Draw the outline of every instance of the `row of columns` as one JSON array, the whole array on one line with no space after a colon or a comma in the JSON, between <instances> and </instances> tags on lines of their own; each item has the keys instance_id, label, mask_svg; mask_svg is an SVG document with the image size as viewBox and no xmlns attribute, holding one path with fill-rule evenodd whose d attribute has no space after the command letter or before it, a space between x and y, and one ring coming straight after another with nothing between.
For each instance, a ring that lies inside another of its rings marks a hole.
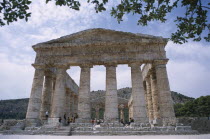
<instances>
[{"instance_id":1,"label":"row of columns","mask_svg":"<svg viewBox=\"0 0 210 139\"><path fill-rule=\"evenodd\" d=\"M43 66L36 65L32 65L35 67L35 72L32 86L31 95L29 101L28 108L26 116L28 126L31 126L31 124L36 124L40 122L40 120L45 120L46 118L46 113L48 110L49 118L50 122L58 122L59 117L63 118L64 114L69 117L73 115L75 113L77 113L77 104L78 106L77 96L75 95L66 88L66 75L67 75L66 71L68 67L66 66L61 66L57 67L56 75L56 79L54 80L52 72L48 70Z\"/></svg>"},{"instance_id":2,"label":"row of columns","mask_svg":"<svg viewBox=\"0 0 210 139\"><path fill-rule=\"evenodd\" d=\"M104 121L110 123L117 122L119 121L118 116L118 102L117 91L116 68L117 64L106 64L106 91L105 108ZM49 87L44 89L43 98L43 103L41 103L41 92L43 83L44 71L38 68L36 68L33 84L30 100L29 104L26 119L36 119L40 116L38 112L40 108L43 116L46 109L49 109L49 102L50 98L49 92L52 91ZM80 85L79 89L78 104L78 117L77 122L90 122L91 115L90 106L90 68L93 66L87 65L82 65L81 68ZM147 122L147 118L145 112L146 112L142 81L142 77L140 68L140 64L131 64L132 82L133 89L132 94L134 97L134 120L137 122ZM66 98L65 80L65 76L67 67L63 66L57 67L55 90L53 96L52 110L50 118L58 119L60 117L64 114L64 107L66 100L65 100L68 96ZM45 86L51 85L50 76L46 75L45 77L46 79ZM47 106L42 108L41 104ZM35 107L37 110L33 111ZM40 101L35 100L36 98ZM45 96L49 96L49 98L47 97Z\"/></svg>"},{"instance_id":3,"label":"row of columns","mask_svg":"<svg viewBox=\"0 0 210 139\"><path fill-rule=\"evenodd\" d=\"M166 69L166 63L158 63L155 67L155 75L153 74L150 75L149 80L147 80L147 96L149 111L149 120L161 118L167 122L171 121L174 117L173 107L170 95L170 91ZM144 92L142 72L140 67L142 63L132 63L128 65L131 67L132 86L133 108L133 118L136 123L145 123L149 122L147 115L146 106L145 96ZM116 70L117 64L106 64L106 85L105 106L104 121L109 123L118 122L118 104L117 89ZM79 89L78 102L78 118L76 122L89 123L91 119L90 94L90 70L92 67L92 65L84 64L81 67L80 85ZM64 102L66 102L65 76L67 67L65 66L58 66L57 69L55 88L53 99L51 117L58 121L58 118L64 114ZM35 119L39 117L39 110L41 106L41 97L42 87L43 83L44 71L39 68L36 68L34 78L28 109L26 117L28 119ZM52 90L46 89L46 94ZM41 110L42 111L46 110L43 107ZM46 85L51 84L46 82ZM46 74L46 78L48 77Z\"/></svg>"},{"instance_id":4,"label":"row of columns","mask_svg":"<svg viewBox=\"0 0 210 139\"><path fill-rule=\"evenodd\" d=\"M117 122L119 121L118 114L118 103L117 90L116 69L117 65L115 64L107 64L105 65L106 69L106 87L105 102L105 106L104 121L108 123L112 123ZM141 70L140 68L141 64L138 63L134 63L129 65L131 67L132 83L132 95L134 99L133 102L134 106L133 111L134 112L133 117L134 121L138 123L146 123L148 122L148 118L146 112L146 108L144 96L143 82ZM81 67L80 85L79 92L79 93L78 113L79 117L78 122L90 122L90 112L91 114L90 107L90 68L92 68L87 66L85 67Z\"/></svg>"},{"instance_id":5,"label":"row of columns","mask_svg":"<svg viewBox=\"0 0 210 139\"><path fill-rule=\"evenodd\" d=\"M147 111L150 123L162 125L174 125L176 122L176 120L173 105L173 101L171 95L169 83L167 74L166 65L167 61L155 61L157 62L153 63L153 67L150 71L145 79L146 87L146 95L147 107Z\"/></svg>"}]
</instances>

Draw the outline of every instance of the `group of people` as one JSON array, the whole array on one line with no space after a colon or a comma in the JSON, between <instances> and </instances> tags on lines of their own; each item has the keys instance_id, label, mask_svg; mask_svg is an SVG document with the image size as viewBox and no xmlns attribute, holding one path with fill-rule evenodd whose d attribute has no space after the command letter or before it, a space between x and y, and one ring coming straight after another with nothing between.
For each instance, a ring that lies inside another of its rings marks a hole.
<instances>
[{"instance_id":1,"label":"group of people","mask_svg":"<svg viewBox=\"0 0 210 139\"><path fill-rule=\"evenodd\" d=\"M120 123L122 123L125 127L125 125L129 125L135 121L133 120L135 119L131 118L130 117L129 122L124 122L123 118L122 120L121 118Z\"/></svg>"},{"instance_id":2,"label":"group of people","mask_svg":"<svg viewBox=\"0 0 210 139\"><path fill-rule=\"evenodd\" d=\"M66 117L66 115L65 113L63 117L64 119L64 124L70 125L68 124L73 123L74 123L76 119L77 117L78 119L78 115L75 113L73 117L73 115L70 117ZM59 117L59 121L61 124L62 119L63 118Z\"/></svg>"},{"instance_id":3,"label":"group of people","mask_svg":"<svg viewBox=\"0 0 210 139\"><path fill-rule=\"evenodd\" d=\"M70 125L68 124L73 123L74 123L76 118L78 118L78 117L77 113L76 113L70 117L67 117L66 114L66 112L63 117L64 121L63 123L66 124ZM45 114L46 119L48 119L49 115L47 110ZM63 122L62 121L62 117L59 117L59 123Z\"/></svg>"},{"instance_id":4,"label":"group of people","mask_svg":"<svg viewBox=\"0 0 210 139\"><path fill-rule=\"evenodd\" d=\"M75 123L76 118L78 118L78 116L76 112L75 114L70 117L66 117L66 115L65 113L63 117L64 121L64 125L65 124L69 125L71 123ZM101 119L95 119L97 118L93 119L92 118L91 123L94 125L101 125L99 124L105 122ZM125 127L125 125L129 125L135 121L133 120L135 119L131 118L130 117L129 122L124 122L123 118L122 120L121 118L120 123L122 123ZM47 120L48 118L48 112L47 110L45 114L46 118ZM59 117L59 123L63 122L62 121L62 117Z\"/></svg>"},{"instance_id":5,"label":"group of people","mask_svg":"<svg viewBox=\"0 0 210 139\"><path fill-rule=\"evenodd\" d=\"M94 125L100 125L98 124L105 122L101 119L95 119L97 118L93 119L92 118L91 123Z\"/></svg>"},{"instance_id":6,"label":"group of people","mask_svg":"<svg viewBox=\"0 0 210 139\"><path fill-rule=\"evenodd\" d=\"M94 125L101 125L99 124L105 122L101 119L95 119L97 118L93 119L92 118L91 123ZM135 121L133 120L135 119L131 118L130 117L129 122L124 122L123 118L122 120L121 118L120 123L122 123L125 127L125 125L129 125Z\"/></svg>"}]
</instances>

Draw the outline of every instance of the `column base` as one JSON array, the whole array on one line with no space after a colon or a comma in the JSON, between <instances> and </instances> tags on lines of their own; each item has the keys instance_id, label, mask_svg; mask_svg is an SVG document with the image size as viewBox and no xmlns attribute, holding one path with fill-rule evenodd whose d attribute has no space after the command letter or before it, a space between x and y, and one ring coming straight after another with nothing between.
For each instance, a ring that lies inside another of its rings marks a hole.
<instances>
[{"instance_id":1,"label":"column base","mask_svg":"<svg viewBox=\"0 0 210 139\"><path fill-rule=\"evenodd\" d=\"M175 126L177 122L177 119L175 117L172 117L168 118L162 118L162 125L165 126Z\"/></svg>"},{"instance_id":2,"label":"column base","mask_svg":"<svg viewBox=\"0 0 210 139\"><path fill-rule=\"evenodd\" d=\"M48 125L53 126L57 126L61 124L59 121L59 118L48 118Z\"/></svg>"},{"instance_id":3,"label":"column base","mask_svg":"<svg viewBox=\"0 0 210 139\"><path fill-rule=\"evenodd\" d=\"M149 123L149 121L148 117L134 117L133 120L134 118L134 123Z\"/></svg>"},{"instance_id":4,"label":"column base","mask_svg":"<svg viewBox=\"0 0 210 139\"><path fill-rule=\"evenodd\" d=\"M115 122L109 123L111 122L107 123L109 122L103 122L105 123L100 123L100 126L103 127L123 127L123 124L119 122Z\"/></svg>"},{"instance_id":5,"label":"column base","mask_svg":"<svg viewBox=\"0 0 210 139\"><path fill-rule=\"evenodd\" d=\"M25 122L26 126L27 127L36 127L41 126L41 120L39 119L26 119L26 124Z\"/></svg>"},{"instance_id":6,"label":"column base","mask_svg":"<svg viewBox=\"0 0 210 139\"><path fill-rule=\"evenodd\" d=\"M121 121L117 118L105 118L104 121L104 123L119 123Z\"/></svg>"},{"instance_id":7,"label":"column base","mask_svg":"<svg viewBox=\"0 0 210 139\"><path fill-rule=\"evenodd\" d=\"M156 126L162 126L162 119L154 119L152 122L153 125Z\"/></svg>"},{"instance_id":8,"label":"column base","mask_svg":"<svg viewBox=\"0 0 210 139\"><path fill-rule=\"evenodd\" d=\"M87 118L89 119L80 118L76 118L78 119L75 119L75 123L91 123L91 119Z\"/></svg>"},{"instance_id":9,"label":"column base","mask_svg":"<svg viewBox=\"0 0 210 139\"><path fill-rule=\"evenodd\" d=\"M133 127L151 127L150 123L141 123L137 122L134 122L130 123L130 126Z\"/></svg>"},{"instance_id":10,"label":"column base","mask_svg":"<svg viewBox=\"0 0 210 139\"><path fill-rule=\"evenodd\" d=\"M174 117L172 118L166 118L154 119L153 121L153 125L158 126L175 126L177 122L176 118Z\"/></svg>"}]
</instances>

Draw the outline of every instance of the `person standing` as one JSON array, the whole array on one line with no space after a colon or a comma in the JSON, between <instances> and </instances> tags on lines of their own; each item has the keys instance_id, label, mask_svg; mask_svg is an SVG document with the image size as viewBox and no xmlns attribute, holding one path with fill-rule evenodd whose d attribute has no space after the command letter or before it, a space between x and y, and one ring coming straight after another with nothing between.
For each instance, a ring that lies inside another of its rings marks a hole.
<instances>
[{"instance_id":1,"label":"person standing","mask_svg":"<svg viewBox=\"0 0 210 139\"><path fill-rule=\"evenodd\" d=\"M63 120L65 126L66 124L66 112L64 115L64 122Z\"/></svg>"},{"instance_id":2,"label":"person standing","mask_svg":"<svg viewBox=\"0 0 210 139\"><path fill-rule=\"evenodd\" d=\"M45 114L46 119L47 121L49 114L48 116L48 112L47 110Z\"/></svg>"}]
</instances>

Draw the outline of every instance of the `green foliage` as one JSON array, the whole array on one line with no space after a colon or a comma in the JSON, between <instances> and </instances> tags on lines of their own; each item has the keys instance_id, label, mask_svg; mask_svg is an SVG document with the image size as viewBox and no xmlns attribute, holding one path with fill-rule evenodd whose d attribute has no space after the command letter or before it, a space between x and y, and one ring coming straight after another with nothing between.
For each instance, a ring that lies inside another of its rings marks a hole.
<instances>
[{"instance_id":1,"label":"green foliage","mask_svg":"<svg viewBox=\"0 0 210 139\"><path fill-rule=\"evenodd\" d=\"M29 99L16 99L14 100L1 100L0 103L0 119L25 119L27 107Z\"/></svg>"},{"instance_id":2,"label":"green foliage","mask_svg":"<svg viewBox=\"0 0 210 139\"><path fill-rule=\"evenodd\" d=\"M29 6L31 3L31 1L29 0L2 0L4 1L0 2L0 26L4 26L6 24L8 25L13 22L18 20L19 19L26 19L24 20L28 21L28 17L32 16L30 15L32 14L28 12Z\"/></svg>"},{"instance_id":3,"label":"green foliage","mask_svg":"<svg viewBox=\"0 0 210 139\"><path fill-rule=\"evenodd\" d=\"M175 1L167 0L122 0L119 4L113 7L112 8L110 14L115 18L116 18L119 23L123 20L123 15L128 14L138 15L139 19L137 23L138 25L147 26L149 22L154 21L159 21L163 23L167 21L167 15L173 12L173 10L179 8L177 7L182 7L186 11L181 16L177 16L175 21L177 26L177 31L171 35L171 40L175 43L181 44L186 42L190 39L193 39L193 41L200 41L203 37L208 43L210 40L210 25L207 19L210 8L210 2L202 0L173 0ZM32 13L28 13L29 6L32 2L28 0L3 0L3 2L0 2L0 26L4 26L6 21L7 25L8 24L18 20L19 19L24 19L27 21L31 14ZM46 0L46 4L50 1L54 1L55 5L62 6L67 6L72 9L79 10L81 5L79 0ZM93 3L96 13L106 11L106 5L108 2L108 0L87 0L88 3ZM202 36L202 32L207 29L208 33L207 36ZM1 12L4 15L1 18Z\"/></svg>"},{"instance_id":4,"label":"green foliage","mask_svg":"<svg viewBox=\"0 0 210 139\"><path fill-rule=\"evenodd\" d=\"M194 100L186 102L185 104L179 104L179 103L174 105L174 107L175 113L177 117L210 117L210 96L202 96Z\"/></svg>"}]
</instances>

